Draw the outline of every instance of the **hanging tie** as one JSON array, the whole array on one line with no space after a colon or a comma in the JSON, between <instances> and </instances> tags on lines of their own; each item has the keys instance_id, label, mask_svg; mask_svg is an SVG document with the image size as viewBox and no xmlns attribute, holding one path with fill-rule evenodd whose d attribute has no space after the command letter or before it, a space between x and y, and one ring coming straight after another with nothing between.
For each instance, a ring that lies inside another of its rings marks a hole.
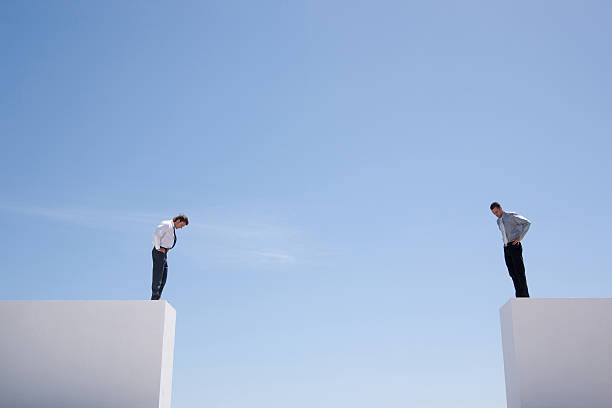
<instances>
[{"instance_id":1,"label":"hanging tie","mask_svg":"<svg viewBox=\"0 0 612 408\"><path fill-rule=\"evenodd\" d=\"M176 228L174 227L173 227L174 239L172 247L170 249L174 248L175 245L177 240L176 232Z\"/></svg>"}]
</instances>

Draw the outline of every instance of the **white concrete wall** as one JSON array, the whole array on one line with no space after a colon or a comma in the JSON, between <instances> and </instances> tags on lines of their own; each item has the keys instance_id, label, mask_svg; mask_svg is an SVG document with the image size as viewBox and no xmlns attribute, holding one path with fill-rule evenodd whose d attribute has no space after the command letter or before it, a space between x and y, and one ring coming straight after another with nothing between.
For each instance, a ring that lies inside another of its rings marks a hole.
<instances>
[{"instance_id":1,"label":"white concrete wall","mask_svg":"<svg viewBox=\"0 0 612 408\"><path fill-rule=\"evenodd\" d=\"M500 310L507 399L507 408L612 408L612 299L550 299L522 298L509 300Z\"/></svg>"},{"instance_id":2,"label":"white concrete wall","mask_svg":"<svg viewBox=\"0 0 612 408\"><path fill-rule=\"evenodd\" d=\"M0 301L0 407L27 408L170 408L176 311L165 301Z\"/></svg>"}]
</instances>

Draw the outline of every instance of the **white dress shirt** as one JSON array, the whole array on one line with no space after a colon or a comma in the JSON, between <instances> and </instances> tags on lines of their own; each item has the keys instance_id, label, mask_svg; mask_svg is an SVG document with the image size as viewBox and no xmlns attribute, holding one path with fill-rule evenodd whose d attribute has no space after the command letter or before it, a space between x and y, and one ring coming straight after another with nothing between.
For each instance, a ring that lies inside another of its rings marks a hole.
<instances>
[{"instance_id":1,"label":"white dress shirt","mask_svg":"<svg viewBox=\"0 0 612 408\"><path fill-rule=\"evenodd\" d=\"M503 223L503 222L498 223L498 224L501 231L503 240L504 246L507 246L508 242L509 242L506 234L505 227Z\"/></svg>"},{"instance_id":2,"label":"white dress shirt","mask_svg":"<svg viewBox=\"0 0 612 408\"><path fill-rule=\"evenodd\" d=\"M153 244L156 249L160 249L161 246L167 249L173 247L175 235L174 224L172 220L167 220L163 221L158 225L153 234Z\"/></svg>"}]
</instances>

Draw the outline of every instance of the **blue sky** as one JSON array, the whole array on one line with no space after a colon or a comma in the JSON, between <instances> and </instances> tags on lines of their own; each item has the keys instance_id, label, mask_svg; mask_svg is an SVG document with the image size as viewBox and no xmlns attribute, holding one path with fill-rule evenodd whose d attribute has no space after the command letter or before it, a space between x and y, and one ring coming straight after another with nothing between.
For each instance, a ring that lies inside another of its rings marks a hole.
<instances>
[{"instance_id":1,"label":"blue sky","mask_svg":"<svg viewBox=\"0 0 612 408\"><path fill-rule=\"evenodd\" d=\"M177 247L170 253L168 283L163 295L177 310L173 407L432 407L504 407L505 395L498 310L514 293L504 264L501 237L488 206L494 199L534 222L523 244L530 293L538 297L609 297L612 286L610 257L612 58L609 2L278 2L5 2L1 12L0 130L2 144L0 212L4 218L2 299L147 299L150 295L152 233L158 222L185 211L191 224L179 232Z\"/></svg>"}]
</instances>

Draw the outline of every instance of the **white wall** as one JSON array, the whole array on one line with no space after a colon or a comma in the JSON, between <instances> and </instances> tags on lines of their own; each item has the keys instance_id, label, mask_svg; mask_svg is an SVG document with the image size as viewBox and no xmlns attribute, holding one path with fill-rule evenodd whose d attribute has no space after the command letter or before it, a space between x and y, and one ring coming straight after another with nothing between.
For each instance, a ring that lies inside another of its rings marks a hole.
<instances>
[{"instance_id":1,"label":"white wall","mask_svg":"<svg viewBox=\"0 0 612 408\"><path fill-rule=\"evenodd\" d=\"M175 320L175 310L166 301L0 301L0 407L27 408L169 408L171 395Z\"/></svg>"},{"instance_id":2,"label":"white wall","mask_svg":"<svg viewBox=\"0 0 612 408\"><path fill-rule=\"evenodd\" d=\"M509 300L500 310L508 408L612 408L612 299L550 299L522 298Z\"/></svg>"}]
</instances>

